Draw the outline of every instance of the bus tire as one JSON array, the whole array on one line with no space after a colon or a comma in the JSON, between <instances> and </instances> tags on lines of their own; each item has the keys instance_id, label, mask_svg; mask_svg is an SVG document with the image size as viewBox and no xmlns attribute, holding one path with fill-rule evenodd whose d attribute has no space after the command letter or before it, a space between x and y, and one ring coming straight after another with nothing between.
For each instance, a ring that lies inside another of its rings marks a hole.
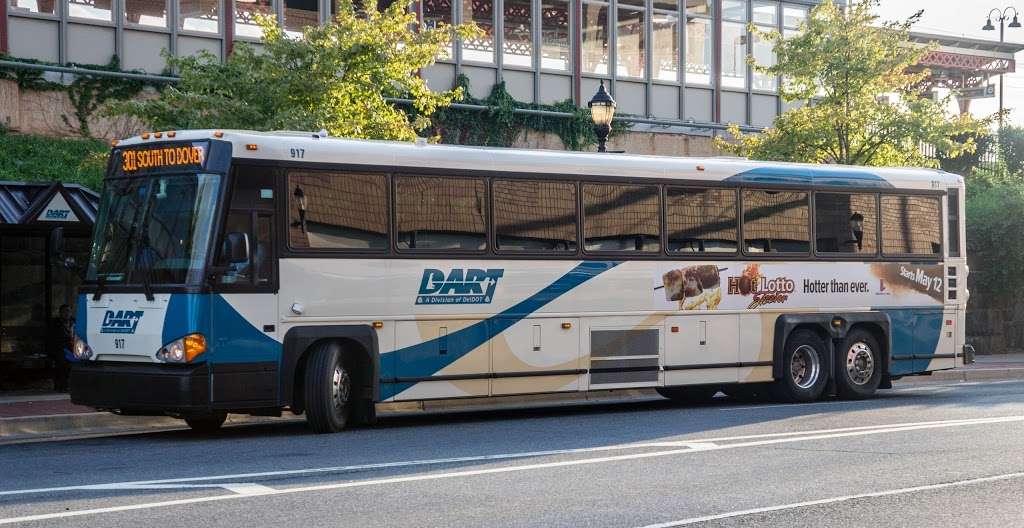
<instances>
[{"instance_id":1,"label":"bus tire","mask_svg":"<svg viewBox=\"0 0 1024 528\"><path fill-rule=\"evenodd\" d=\"M846 336L836 354L837 369L836 380L837 392L840 397L846 399L862 399L872 397L878 388L882 377L880 351L877 340L872 333L862 329L854 329Z\"/></svg>"},{"instance_id":2,"label":"bus tire","mask_svg":"<svg viewBox=\"0 0 1024 528\"><path fill-rule=\"evenodd\" d=\"M782 357L782 376L773 383L772 388L773 396L780 401L794 403L805 403L817 400L825 389L829 378L826 366L827 345L814 331L799 328L789 335Z\"/></svg>"},{"instance_id":3,"label":"bus tire","mask_svg":"<svg viewBox=\"0 0 1024 528\"><path fill-rule=\"evenodd\" d=\"M677 402L698 403L711 401L719 389L713 386L678 386L676 387L657 387L656 392L663 397Z\"/></svg>"},{"instance_id":4,"label":"bus tire","mask_svg":"<svg viewBox=\"0 0 1024 528\"><path fill-rule=\"evenodd\" d=\"M226 420L227 412L220 412L209 415L193 416L188 416L183 419L192 431L201 434L211 434L219 430Z\"/></svg>"},{"instance_id":5,"label":"bus tire","mask_svg":"<svg viewBox=\"0 0 1024 528\"><path fill-rule=\"evenodd\" d=\"M308 425L315 433L332 433L341 431L345 428L351 408L350 401L353 393L352 378L343 360L340 345L333 341L324 341L314 346L306 365L304 393L305 411Z\"/></svg>"}]
</instances>

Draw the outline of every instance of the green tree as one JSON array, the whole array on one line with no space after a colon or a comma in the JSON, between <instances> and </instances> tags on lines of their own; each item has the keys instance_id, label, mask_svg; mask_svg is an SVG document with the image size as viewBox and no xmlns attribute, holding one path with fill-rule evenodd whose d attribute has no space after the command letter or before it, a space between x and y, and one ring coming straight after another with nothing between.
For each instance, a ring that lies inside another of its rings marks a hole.
<instances>
[{"instance_id":1,"label":"green tree","mask_svg":"<svg viewBox=\"0 0 1024 528\"><path fill-rule=\"evenodd\" d=\"M734 126L730 131L736 142L718 141L718 146L731 153L756 159L863 165L934 165L919 150L920 144L930 144L950 158L974 149L973 138L988 124L965 115L950 115L945 109L950 101L949 97L938 101L920 96L919 85L928 72L910 70L930 48L913 45L908 39L909 28L920 18L921 11L903 22L880 22L873 12L880 0L868 0L840 8L829 0L812 9L799 35L785 39L776 31L764 32L750 26L757 37L773 44L778 64L769 67L753 65L757 71L782 77L781 97L787 102L800 101L804 104L778 116L771 127L759 134L744 135Z\"/></svg>"},{"instance_id":2,"label":"green tree","mask_svg":"<svg viewBox=\"0 0 1024 528\"><path fill-rule=\"evenodd\" d=\"M999 132L998 138L1000 157L1005 164L1008 172L1012 175L1024 176L1024 127L1004 126Z\"/></svg>"},{"instance_id":3,"label":"green tree","mask_svg":"<svg viewBox=\"0 0 1024 528\"><path fill-rule=\"evenodd\" d=\"M332 24L306 29L302 39L288 37L272 18L262 18L263 42L260 49L241 43L223 63L209 53L189 57L167 58L168 64L182 79L151 100L122 102L111 109L113 113L134 115L156 129L215 128L326 130L332 135L359 138L411 140L430 124L427 116L463 95L460 89L434 93L416 72L434 62L454 38L471 38L479 30L472 25L419 28L416 16L407 9L410 1L396 2L381 12L369 1L357 11L350 1L343 1ZM413 113L388 101L387 97L412 99Z\"/></svg>"}]
</instances>

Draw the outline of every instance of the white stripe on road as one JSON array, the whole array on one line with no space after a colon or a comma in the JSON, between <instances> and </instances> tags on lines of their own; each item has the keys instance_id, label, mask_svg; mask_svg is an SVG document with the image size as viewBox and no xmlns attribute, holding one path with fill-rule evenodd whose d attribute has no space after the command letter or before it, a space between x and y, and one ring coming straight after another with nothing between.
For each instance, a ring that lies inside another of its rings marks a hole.
<instances>
[{"instance_id":1,"label":"white stripe on road","mask_svg":"<svg viewBox=\"0 0 1024 528\"><path fill-rule=\"evenodd\" d=\"M403 483L467 477L563 467L576 466L706 452L729 449L825 439L893 433L917 430L1001 423L1018 423L1024 421L1024 416L1000 417L925 423L916 425L900 424L891 427L823 434L776 438L723 445L713 444L696 449L686 448L601 457L473 470L394 477L280 489L267 488L265 492L255 494L261 497ZM32 521L46 520L184 505L245 498L253 495L232 494L108 507L6 518L0 519L0 525Z\"/></svg>"},{"instance_id":2,"label":"white stripe on road","mask_svg":"<svg viewBox=\"0 0 1024 528\"><path fill-rule=\"evenodd\" d=\"M881 497L927 491L953 487L1006 480L1024 477L1024 471L1006 474L935 484L888 490L828 498L782 505L764 507L690 518L645 526L641 528L670 528L725 519L820 505L836 503L859 499Z\"/></svg>"}]
</instances>

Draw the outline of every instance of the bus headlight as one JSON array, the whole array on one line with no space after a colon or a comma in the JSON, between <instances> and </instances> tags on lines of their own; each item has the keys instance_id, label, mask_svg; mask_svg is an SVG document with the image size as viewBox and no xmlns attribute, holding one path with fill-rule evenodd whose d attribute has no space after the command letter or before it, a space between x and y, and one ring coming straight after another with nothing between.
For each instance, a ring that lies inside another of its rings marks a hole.
<instances>
[{"instance_id":1,"label":"bus headlight","mask_svg":"<svg viewBox=\"0 0 1024 528\"><path fill-rule=\"evenodd\" d=\"M73 340L72 353L77 360L86 360L91 359L93 352L90 346L76 335L75 335Z\"/></svg>"},{"instance_id":2,"label":"bus headlight","mask_svg":"<svg viewBox=\"0 0 1024 528\"><path fill-rule=\"evenodd\" d=\"M197 357L205 352L207 347L205 337L200 333L188 335L173 341L165 345L157 352L156 357L159 361L170 363L187 363L192 361Z\"/></svg>"}]
</instances>

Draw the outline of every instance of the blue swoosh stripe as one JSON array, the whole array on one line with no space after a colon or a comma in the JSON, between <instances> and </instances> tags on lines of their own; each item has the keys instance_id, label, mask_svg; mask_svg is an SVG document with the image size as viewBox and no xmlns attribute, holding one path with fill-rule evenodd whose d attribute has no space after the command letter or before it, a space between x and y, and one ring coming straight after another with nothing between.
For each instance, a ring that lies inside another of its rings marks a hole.
<instances>
[{"instance_id":1,"label":"blue swoosh stripe","mask_svg":"<svg viewBox=\"0 0 1024 528\"><path fill-rule=\"evenodd\" d=\"M768 166L755 168L729 177L724 181L738 181L743 183L784 184L802 186L823 187L850 186L880 188L893 188L892 184L877 174L866 170L843 167Z\"/></svg>"},{"instance_id":2,"label":"blue swoosh stripe","mask_svg":"<svg viewBox=\"0 0 1024 528\"><path fill-rule=\"evenodd\" d=\"M443 355L439 354L441 337L380 355L384 378L395 377L395 364L401 363L400 377L423 377L432 375L449 365L557 298L590 279L617 266L621 262L583 262L555 281L532 296L488 319L480 321L447 336L447 352ZM381 399L387 399L411 387L415 383L387 383L381 385Z\"/></svg>"}]
</instances>

